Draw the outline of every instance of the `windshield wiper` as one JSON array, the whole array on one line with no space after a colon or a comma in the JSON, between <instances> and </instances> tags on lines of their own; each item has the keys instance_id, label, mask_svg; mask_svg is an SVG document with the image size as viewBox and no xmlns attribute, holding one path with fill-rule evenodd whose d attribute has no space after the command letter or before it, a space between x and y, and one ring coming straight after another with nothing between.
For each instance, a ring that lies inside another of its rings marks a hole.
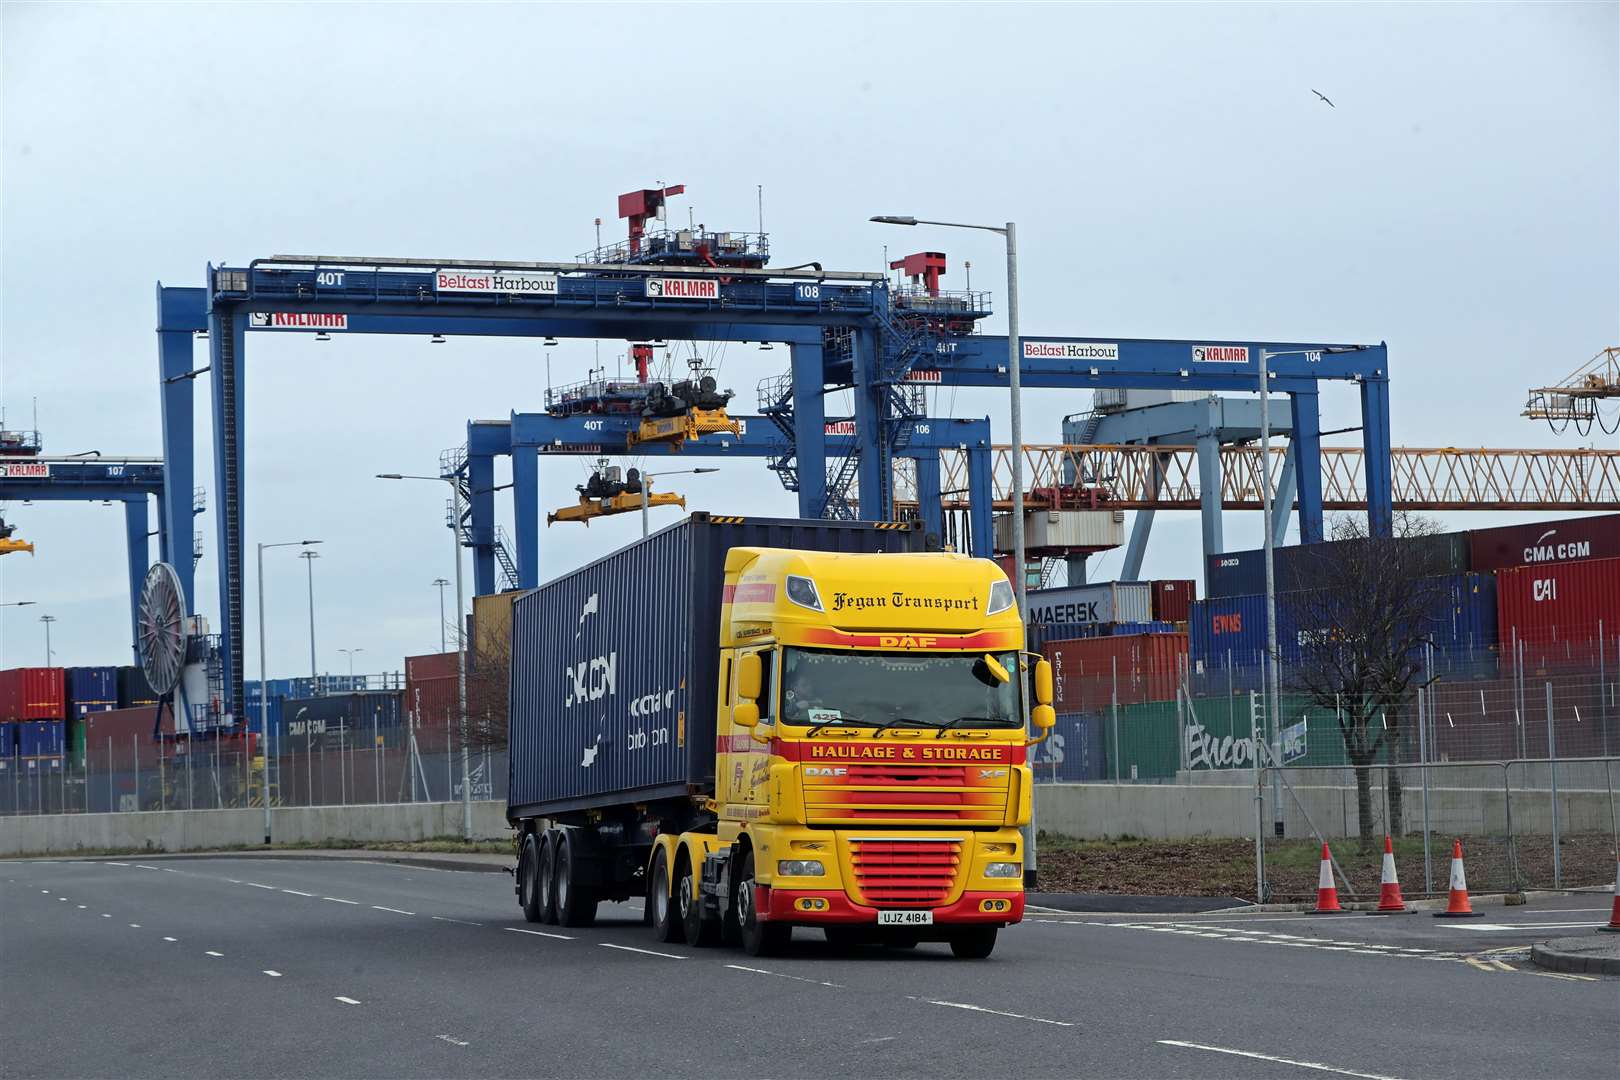
<instances>
[{"instance_id":1,"label":"windshield wiper","mask_svg":"<svg viewBox=\"0 0 1620 1080\"><path fill-rule=\"evenodd\" d=\"M936 738L942 738L945 732L960 723L969 722L979 722L1001 726L1012 726L1010 721L983 716L960 716L952 720L937 725Z\"/></svg>"},{"instance_id":2,"label":"windshield wiper","mask_svg":"<svg viewBox=\"0 0 1620 1080\"><path fill-rule=\"evenodd\" d=\"M854 718L835 716L816 723L807 733L805 737L808 738L813 737L826 728L831 726L848 724L852 722Z\"/></svg>"},{"instance_id":3,"label":"windshield wiper","mask_svg":"<svg viewBox=\"0 0 1620 1080\"><path fill-rule=\"evenodd\" d=\"M872 736L875 740L885 731L899 725L934 726L908 717L898 717L874 727Z\"/></svg>"}]
</instances>

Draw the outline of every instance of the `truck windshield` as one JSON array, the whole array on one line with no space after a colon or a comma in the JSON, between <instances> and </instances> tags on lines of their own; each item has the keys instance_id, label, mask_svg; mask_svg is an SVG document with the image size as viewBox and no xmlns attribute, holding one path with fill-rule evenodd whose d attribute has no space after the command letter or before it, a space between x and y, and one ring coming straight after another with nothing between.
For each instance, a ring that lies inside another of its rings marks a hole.
<instances>
[{"instance_id":1,"label":"truck windshield","mask_svg":"<svg viewBox=\"0 0 1620 1080\"><path fill-rule=\"evenodd\" d=\"M1005 684L997 680L978 654L879 653L797 648L783 649L781 718L785 723L879 726L899 721L916 722L919 726L986 727L1020 726L1016 652L992 654L1014 678Z\"/></svg>"}]
</instances>

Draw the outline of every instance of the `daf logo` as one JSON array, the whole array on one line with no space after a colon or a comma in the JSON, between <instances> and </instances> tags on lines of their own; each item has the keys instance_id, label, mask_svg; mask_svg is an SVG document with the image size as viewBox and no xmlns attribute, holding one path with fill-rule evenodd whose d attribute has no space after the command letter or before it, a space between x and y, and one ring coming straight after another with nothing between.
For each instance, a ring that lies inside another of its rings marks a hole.
<instances>
[{"instance_id":1,"label":"daf logo","mask_svg":"<svg viewBox=\"0 0 1620 1080\"><path fill-rule=\"evenodd\" d=\"M848 774L847 768L843 767L813 766L806 766L804 770L806 775L811 776L844 776Z\"/></svg>"}]
</instances>

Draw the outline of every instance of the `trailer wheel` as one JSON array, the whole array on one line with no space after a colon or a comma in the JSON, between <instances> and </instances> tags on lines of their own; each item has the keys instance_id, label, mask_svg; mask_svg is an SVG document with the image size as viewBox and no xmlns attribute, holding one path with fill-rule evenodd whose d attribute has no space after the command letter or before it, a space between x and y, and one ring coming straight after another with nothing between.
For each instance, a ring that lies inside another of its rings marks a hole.
<instances>
[{"instance_id":1,"label":"trailer wheel","mask_svg":"<svg viewBox=\"0 0 1620 1080\"><path fill-rule=\"evenodd\" d=\"M996 944L998 927L976 927L959 932L951 938L950 944L953 954L959 959L984 959L990 956Z\"/></svg>"},{"instance_id":2,"label":"trailer wheel","mask_svg":"<svg viewBox=\"0 0 1620 1080\"><path fill-rule=\"evenodd\" d=\"M737 881L737 906L742 944L747 954L758 957L769 956L781 951L791 939L791 926L758 920L755 905L755 887L754 854L750 849L743 857Z\"/></svg>"},{"instance_id":3,"label":"trailer wheel","mask_svg":"<svg viewBox=\"0 0 1620 1080\"><path fill-rule=\"evenodd\" d=\"M681 943L684 939L684 927L681 920L677 918L671 896L671 881L666 848L661 845L655 852L647 904L656 940L665 943Z\"/></svg>"},{"instance_id":4,"label":"trailer wheel","mask_svg":"<svg viewBox=\"0 0 1620 1080\"><path fill-rule=\"evenodd\" d=\"M535 923L542 921L542 916L538 892L538 845L531 834L525 838L518 866L518 892L519 900L526 922Z\"/></svg>"},{"instance_id":5,"label":"trailer wheel","mask_svg":"<svg viewBox=\"0 0 1620 1080\"><path fill-rule=\"evenodd\" d=\"M700 884L698 878L698 870L690 865L690 859L682 857L678 862L680 873L676 899L685 940L695 946L712 947L717 943L719 936L718 920L704 917Z\"/></svg>"},{"instance_id":6,"label":"trailer wheel","mask_svg":"<svg viewBox=\"0 0 1620 1080\"><path fill-rule=\"evenodd\" d=\"M556 838L553 831L548 830L537 843L535 891L539 921L546 924L555 924L557 920L555 889L555 872Z\"/></svg>"},{"instance_id":7,"label":"trailer wheel","mask_svg":"<svg viewBox=\"0 0 1620 1080\"><path fill-rule=\"evenodd\" d=\"M593 924L597 913L598 901L591 888L579 882L580 873L575 842L567 832L562 832L556 845L555 878L556 917L558 924L569 927L585 927Z\"/></svg>"}]
</instances>

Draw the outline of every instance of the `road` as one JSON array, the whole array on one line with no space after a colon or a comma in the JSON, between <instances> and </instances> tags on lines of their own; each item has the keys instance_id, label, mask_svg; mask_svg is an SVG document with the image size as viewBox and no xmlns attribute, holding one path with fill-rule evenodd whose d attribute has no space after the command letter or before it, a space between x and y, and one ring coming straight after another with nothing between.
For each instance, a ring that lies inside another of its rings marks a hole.
<instances>
[{"instance_id":1,"label":"road","mask_svg":"<svg viewBox=\"0 0 1620 1080\"><path fill-rule=\"evenodd\" d=\"M244 857L16 861L0 864L0 1071L9 1078L69 1076L149 1077L750 1076L1460 1077L1615 1077L1620 1051L1620 981L1539 973L1525 958L1530 941L1581 933L1607 918L1606 896L1570 897L1528 908L1489 908L1485 919L1450 923L1422 914L1391 917L1274 915L1122 916L1039 913L1006 932L990 961L955 961L945 946L834 951L815 933L799 931L788 956L758 961L738 952L656 944L636 905L604 905L598 926L584 930L530 925L521 920L507 876L358 860Z\"/></svg>"}]
</instances>

